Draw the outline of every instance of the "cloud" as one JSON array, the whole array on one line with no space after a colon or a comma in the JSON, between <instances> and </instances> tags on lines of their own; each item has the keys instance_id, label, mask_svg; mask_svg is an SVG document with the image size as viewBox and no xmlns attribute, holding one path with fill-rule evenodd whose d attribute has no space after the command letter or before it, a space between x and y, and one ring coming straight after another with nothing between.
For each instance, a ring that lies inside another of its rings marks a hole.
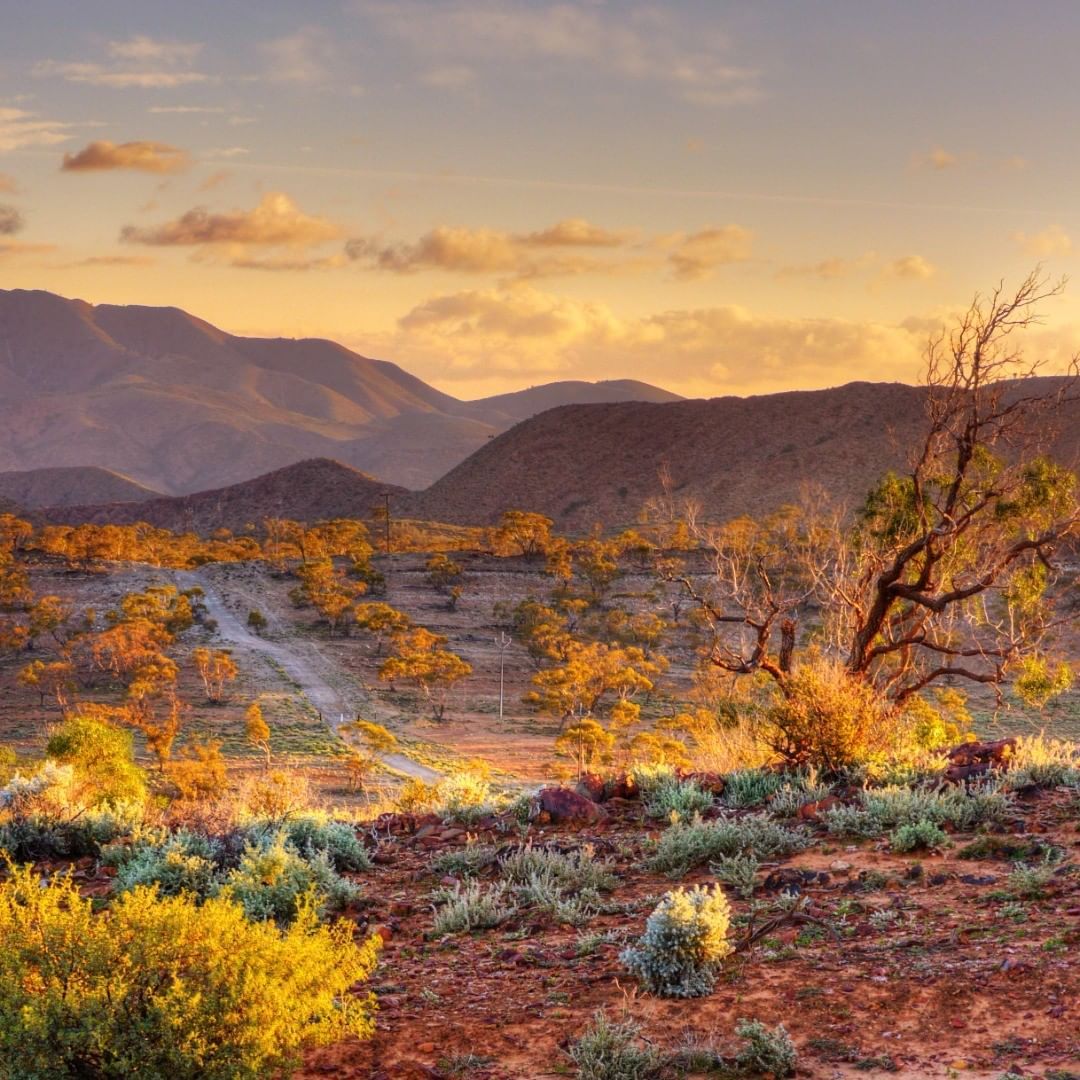
<instances>
[{"instance_id":1,"label":"cloud","mask_svg":"<svg viewBox=\"0 0 1080 1080\"><path fill-rule=\"evenodd\" d=\"M70 268L77 267L147 267L155 264L157 260L150 256L122 255L101 255L99 256L92 256L63 265Z\"/></svg>"},{"instance_id":2,"label":"cloud","mask_svg":"<svg viewBox=\"0 0 1080 1080\"><path fill-rule=\"evenodd\" d=\"M0 258L16 256L43 254L56 251L56 246L51 244L31 243L0 239Z\"/></svg>"},{"instance_id":3,"label":"cloud","mask_svg":"<svg viewBox=\"0 0 1080 1080\"><path fill-rule=\"evenodd\" d=\"M917 168L931 169L937 171L943 171L955 168L962 162L960 157L942 147L938 146L923 154L917 155L913 160L913 165Z\"/></svg>"},{"instance_id":4,"label":"cloud","mask_svg":"<svg viewBox=\"0 0 1080 1080\"><path fill-rule=\"evenodd\" d=\"M827 281L845 278L850 276L865 264L864 260L851 259L837 256L827 258L811 264L800 264L783 267L778 271L776 276L781 279L789 278L812 277Z\"/></svg>"},{"instance_id":5,"label":"cloud","mask_svg":"<svg viewBox=\"0 0 1080 1080\"><path fill-rule=\"evenodd\" d=\"M157 62L167 65L191 65L202 48L202 43L171 40L155 39L142 35L135 35L125 40L109 42L107 48L110 56L123 60L141 63L150 62Z\"/></svg>"},{"instance_id":6,"label":"cloud","mask_svg":"<svg viewBox=\"0 0 1080 1080\"><path fill-rule=\"evenodd\" d=\"M1073 247L1071 237L1058 225L1054 224L1034 234L1028 234L1019 231L1012 234L1012 238L1024 253L1039 258L1071 255Z\"/></svg>"},{"instance_id":7,"label":"cloud","mask_svg":"<svg viewBox=\"0 0 1080 1080\"><path fill-rule=\"evenodd\" d=\"M248 255L239 255L231 257L228 264L236 268L279 272L289 272L338 269L347 264L347 258L342 252L334 255L312 258L296 256L274 256L261 258Z\"/></svg>"},{"instance_id":8,"label":"cloud","mask_svg":"<svg viewBox=\"0 0 1080 1080\"><path fill-rule=\"evenodd\" d=\"M459 89L473 85L477 78L475 70L470 67L462 65L454 65L437 67L425 72L421 77L421 82L431 87L450 89Z\"/></svg>"},{"instance_id":9,"label":"cloud","mask_svg":"<svg viewBox=\"0 0 1080 1080\"><path fill-rule=\"evenodd\" d=\"M885 276L905 280L928 280L937 273L936 267L920 255L909 255L897 259L888 264L884 270Z\"/></svg>"},{"instance_id":10,"label":"cloud","mask_svg":"<svg viewBox=\"0 0 1080 1080\"><path fill-rule=\"evenodd\" d=\"M92 142L76 153L64 155L61 167L64 171L130 170L161 174L180 172L190 168L191 160L187 152L165 143L149 141L135 141L119 144L103 140Z\"/></svg>"},{"instance_id":11,"label":"cloud","mask_svg":"<svg viewBox=\"0 0 1080 1080\"><path fill-rule=\"evenodd\" d=\"M626 9L619 5L568 2L528 4L520 0L358 0L354 8L384 35L402 41L424 56L453 56L455 65L467 60L521 65L538 61L609 72L628 80L657 84L684 100L706 106L729 105L755 101L760 95L757 70L730 62L731 44L724 35L698 25L691 27L658 6Z\"/></svg>"},{"instance_id":12,"label":"cloud","mask_svg":"<svg viewBox=\"0 0 1080 1080\"><path fill-rule=\"evenodd\" d=\"M672 249L667 258L675 278L682 281L693 281L708 278L717 267L733 263L746 261L751 257L754 234L749 230L734 224L710 227L691 234L681 233L662 238L661 245Z\"/></svg>"},{"instance_id":13,"label":"cloud","mask_svg":"<svg viewBox=\"0 0 1080 1080\"><path fill-rule=\"evenodd\" d=\"M123 228L121 238L124 242L160 246L283 246L300 248L318 245L340 237L342 228L328 219L304 214L287 194L271 192L264 195L259 204L251 210L239 210L223 213L214 213L202 207L193 208L175 220L156 226L145 228L130 225Z\"/></svg>"},{"instance_id":14,"label":"cloud","mask_svg":"<svg viewBox=\"0 0 1080 1080\"><path fill-rule=\"evenodd\" d=\"M59 77L69 82L120 89L136 88L149 89L165 89L215 81L208 74L190 69L202 47L200 43L162 40L138 35L124 40L109 42L106 47L108 62L42 60L33 67L33 75L40 77Z\"/></svg>"},{"instance_id":15,"label":"cloud","mask_svg":"<svg viewBox=\"0 0 1080 1080\"><path fill-rule=\"evenodd\" d=\"M18 194L18 186L16 180L11 175L4 173L0 173L0 193L7 194Z\"/></svg>"},{"instance_id":16,"label":"cloud","mask_svg":"<svg viewBox=\"0 0 1080 1080\"><path fill-rule=\"evenodd\" d=\"M443 365L450 379L477 381L492 373L602 377L612 376L652 378L670 386L674 381L691 393L746 392L839 384L872 374L873 379L915 379L920 371L924 334L897 325L827 318L807 319L762 317L738 306L667 310L639 318L622 319L609 306L552 295L526 283L509 287L459 292L430 298L401 317L392 347L411 364Z\"/></svg>"},{"instance_id":17,"label":"cloud","mask_svg":"<svg viewBox=\"0 0 1080 1080\"><path fill-rule=\"evenodd\" d=\"M330 35L320 27L307 26L292 34L261 43L259 49L264 61L267 76L271 81L301 84L316 84L324 81L336 56L336 48Z\"/></svg>"},{"instance_id":18,"label":"cloud","mask_svg":"<svg viewBox=\"0 0 1080 1080\"><path fill-rule=\"evenodd\" d=\"M40 119L36 113L12 107L0 107L0 151L12 151L35 146L52 146L63 142L72 137L66 132L72 125L55 121Z\"/></svg>"},{"instance_id":19,"label":"cloud","mask_svg":"<svg viewBox=\"0 0 1080 1080\"><path fill-rule=\"evenodd\" d=\"M471 274L502 273L518 277L556 276L594 272L615 272L621 268L618 261L573 254L559 254L560 250L604 249L609 251L625 247L631 241L632 233L611 231L580 218L567 218L539 231L521 233L485 228L437 226L412 243L386 244L372 238L354 238L347 243L346 252L350 259L363 263L371 268L405 274L431 270Z\"/></svg>"},{"instance_id":20,"label":"cloud","mask_svg":"<svg viewBox=\"0 0 1080 1080\"><path fill-rule=\"evenodd\" d=\"M0 204L0 235L9 236L21 231L24 226L24 219L19 210L13 206Z\"/></svg>"},{"instance_id":21,"label":"cloud","mask_svg":"<svg viewBox=\"0 0 1080 1080\"><path fill-rule=\"evenodd\" d=\"M224 107L208 106L180 105L172 105L170 106L150 106L147 111L151 114L221 114L225 112Z\"/></svg>"},{"instance_id":22,"label":"cloud","mask_svg":"<svg viewBox=\"0 0 1080 1080\"><path fill-rule=\"evenodd\" d=\"M214 172L209 175L199 184L198 191L201 192L211 191L221 186L230 180L233 174L228 170L222 169Z\"/></svg>"}]
</instances>

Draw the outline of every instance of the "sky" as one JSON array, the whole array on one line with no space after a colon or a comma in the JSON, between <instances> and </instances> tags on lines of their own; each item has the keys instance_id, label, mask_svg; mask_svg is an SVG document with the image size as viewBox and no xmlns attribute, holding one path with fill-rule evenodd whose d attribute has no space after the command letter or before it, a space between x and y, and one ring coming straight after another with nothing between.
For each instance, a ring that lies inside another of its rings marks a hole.
<instances>
[{"instance_id":1,"label":"sky","mask_svg":"<svg viewBox=\"0 0 1080 1080\"><path fill-rule=\"evenodd\" d=\"M695 397L835 386L854 379L917 381L927 335L999 280L1014 284L1038 263L1054 278L1072 272L1080 239L1080 145L1073 135L1080 98L1080 5L1062 0L1023 6L991 0L904 3L676 0L654 5L608 0L339 0L301 5L272 0L3 1L5 33L0 38L0 288L39 288L97 303L176 305L234 334L331 337L365 355L391 360L456 397L477 397L559 379L637 378ZM1027 348L1054 366L1080 345L1080 284L1052 302Z\"/></svg>"}]
</instances>

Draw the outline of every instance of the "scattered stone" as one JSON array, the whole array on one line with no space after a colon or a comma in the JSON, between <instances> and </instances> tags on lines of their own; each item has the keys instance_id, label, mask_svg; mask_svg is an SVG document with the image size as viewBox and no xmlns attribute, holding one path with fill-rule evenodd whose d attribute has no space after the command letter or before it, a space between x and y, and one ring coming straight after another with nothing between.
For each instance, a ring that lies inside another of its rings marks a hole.
<instances>
[{"instance_id":1,"label":"scattered stone","mask_svg":"<svg viewBox=\"0 0 1080 1080\"><path fill-rule=\"evenodd\" d=\"M538 823L569 824L598 824L607 820L608 816L604 809L590 799L570 789L559 787L548 787L543 789L533 798L529 813L530 820Z\"/></svg>"}]
</instances>

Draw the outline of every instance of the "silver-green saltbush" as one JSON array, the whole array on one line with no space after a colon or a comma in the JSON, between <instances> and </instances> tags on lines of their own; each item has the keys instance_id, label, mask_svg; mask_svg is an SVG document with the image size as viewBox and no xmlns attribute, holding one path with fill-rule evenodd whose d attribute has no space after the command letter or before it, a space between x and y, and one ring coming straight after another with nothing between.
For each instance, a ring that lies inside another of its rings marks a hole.
<instances>
[{"instance_id":1,"label":"silver-green saltbush","mask_svg":"<svg viewBox=\"0 0 1080 1080\"><path fill-rule=\"evenodd\" d=\"M436 936L471 932L476 930L493 928L500 925L516 913L516 908L508 898L509 887L504 881L486 887L474 881L464 885L457 884L452 890L442 890L436 893L437 905L433 928Z\"/></svg>"},{"instance_id":2,"label":"silver-green saltbush","mask_svg":"<svg viewBox=\"0 0 1080 1080\"><path fill-rule=\"evenodd\" d=\"M730 908L723 890L718 887L708 889L697 886L688 891L681 888L665 894L647 921L645 933L636 944L622 951L621 960L632 973L638 976L649 991L657 996L688 998L706 995L713 989L721 962L734 950L727 939L730 921Z\"/></svg>"},{"instance_id":3,"label":"silver-green saltbush","mask_svg":"<svg viewBox=\"0 0 1080 1080\"><path fill-rule=\"evenodd\" d=\"M770 1029L760 1021L740 1019L736 1025L735 1034L747 1041L737 1054L735 1063L738 1069L749 1075L769 1075L775 1077L787 1077L793 1074L797 1061L797 1052L783 1024Z\"/></svg>"},{"instance_id":4,"label":"silver-green saltbush","mask_svg":"<svg viewBox=\"0 0 1080 1080\"><path fill-rule=\"evenodd\" d=\"M810 839L806 829L787 827L776 822L765 812L738 817L728 817L706 822L698 818L688 822L674 824L666 830L657 843L649 862L650 870L679 876L692 868L728 856L747 854L766 859L788 855L809 845Z\"/></svg>"}]
</instances>

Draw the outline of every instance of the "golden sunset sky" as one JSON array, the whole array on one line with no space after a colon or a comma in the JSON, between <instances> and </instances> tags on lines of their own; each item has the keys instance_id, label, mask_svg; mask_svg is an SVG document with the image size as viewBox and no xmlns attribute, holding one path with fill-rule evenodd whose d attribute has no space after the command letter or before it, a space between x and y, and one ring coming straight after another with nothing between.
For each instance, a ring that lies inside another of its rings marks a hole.
<instances>
[{"instance_id":1,"label":"golden sunset sky","mask_svg":"<svg viewBox=\"0 0 1080 1080\"><path fill-rule=\"evenodd\" d=\"M1055 277L1073 269L1077 205L1080 6L1065 1L1018 5L989 0L797 3L684 0L662 4L456 0L347 0L343 2L7 2L0 44L0 288L40 288L98 303L175 305L236 334L331 337L366 355L393 361L457 397L474 397L561 378L638 378L693 396L757 393L867 380L917 380L926 334L979 289L1018 279L1039 261ZM1056 362L1080 341L1080 285L1054 304L1031 346Z\"/></svg>"}]
</instances>

